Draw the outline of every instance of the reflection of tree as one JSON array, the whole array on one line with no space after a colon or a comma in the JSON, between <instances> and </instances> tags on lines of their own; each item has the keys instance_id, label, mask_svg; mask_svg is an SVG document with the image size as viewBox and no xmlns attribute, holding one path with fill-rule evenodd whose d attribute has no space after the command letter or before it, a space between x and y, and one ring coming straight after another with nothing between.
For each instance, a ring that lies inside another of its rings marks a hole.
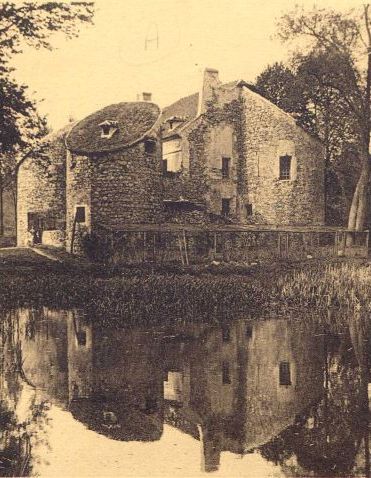
<instances>
[{"instance_id":1,"label":"reflection of tree","mask_svg":"<svg viewBox=\"0 0 371 478\"><path fill-rule=\"evenodd\" d=\"M359 334L352 334L352 342L349 333L343 335L337 340L333 335L327 334L327 347L324 359L324 398L306 413L298 417L294 425L288 428L276 438L261 448L260 452L265 458L290 470L290 474L296 475L305 472L311 472L323 476L351 475L362 441L367 434L368 421L365 425L365 418L368 413L368 407L364 399L367 392L367 381L364 373L365 367L361 366L353 346L354 340L353 335L359 338ZM295 466L289 459L295 456ZM367 472L367 452L366 454L366 474Z\"/></svg>"},{"instance_id":2,"label":"reflection of tree","mask_svg":"<svg viewBox=\"0 0 371 478\"><path fill-rule=\"evenodd\" d=\"M361 384L360 383L361 395L360 429L363 434L364 449L365 475L371 477L370 466L370 443L369 445L370 425L369 400L368 393L368 384L370 380L371 354L371 331L370 318L368 313L364 314L359 310L352 318L349 325L351 339L360 370Z\"/></svg>"},{"instance_id":3,"label":"reflection of tree","mask_svg":"<svg viewBox=\"0 0 371 478\"><path fill-rule=\"evenodd\" d=\"M285 462L294 455L295 451L295 441L300 429L303 425L304 419L298 419L295 424L289 427L276 437L268 443L260 447L260 452L263 457L268 460L276 464L281 464Z\"/></svg>"},{"instance_id":4,"label":"reflection of tree","mask_svg":"<svg viewBox=\"0 0 371 478\"><path fill-rule=\"evenodd\" d=\"M1 429L0 450L0 472L1 476L28 476L31 471L30 450L31 452L30 438L25 431L25 425L18 423L14 411L1 407L0 412Z\"/></svg>"},{"instance_id":5,"label":"reflection of tree","mask_svg":"<svg viewBox=\"0 0 371 478\"><path fill-rule=\"evenodd\" d=\"M0 388L1 393L0 400L0 476L29 476L32 470L32 447L46 442L45 429L47 422L46 412L48 408L47 402L39 399L35 390L24 384L22 377L22 359L20 330L18 313L11 312L3 315L0 327L1 339ZM19 419L17 412L17 406L22 393L30 393L30 400L26 418Z\"/></svg>"}]
</instances>

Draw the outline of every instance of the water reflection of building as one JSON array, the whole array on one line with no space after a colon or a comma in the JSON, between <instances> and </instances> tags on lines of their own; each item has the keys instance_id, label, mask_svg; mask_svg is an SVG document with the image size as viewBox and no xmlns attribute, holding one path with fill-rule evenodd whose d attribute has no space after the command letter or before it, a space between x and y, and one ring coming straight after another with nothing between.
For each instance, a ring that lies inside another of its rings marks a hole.
<instances>
[{"instance_id":1,"label":"water reflection of building","mask_svg":"<svg viewBox=\"0 0 371 478\"><path fill-rule=\"evenodd\" d=\"M69 370L72 395L71 409L75 417L80 419L93 429L118 439L149 441L160 439L163 428L163 395L162 370L158 357L159 349L145 328L127 329L112 329L94 328L89 331L85 329L87 340L75 341L76 330L83 332L83 322L75 326L76 317L69 317ZM90 342L94 347L88 352ZM88 373L84 374L84 368Z\"/></svg>"},{"instance_id":2,"label":"water reflection of building","mask_svg":"<svg viewBox=\"0 0 371 478\"><path fill-rule=\"evenodd\" d=\"M322 398L302 413L298 415L293 426L288 428L260 449L263 456L278 465L288 474L298 476L370 476L370 453L369 444L370 432L369 423L370 415L367 389L369 381L371 346L371 339L369 317L361 317L357 312L343 321L349 324L349 329L343 328L341 335L332 333L324 326L324 385ZM329 323L336 323L336 318L331 315Z\"/></svg>"},{"instance_id":3,"label":"water reflection of building","mask_svg":"<svg viewBox=\"0 0 371 478\"><path fill-rule=\"evenodd\" d=\"M185 432L201 442L202 466L205 471L212 471L218 468L222 451L244 454L262 445L293 423L296 416L318 399L323 391L323 339L306 330L301 322L275 319L257 322L238 320L229 325L211 327L197 324L154 331L144 327L133 327L124 329L103 327L91 322L82 311L57 312L42 309L22 313L20 336L24 377L53 400L57 400L70 410L74 417L92 430L118 440L159 440L162 434L164 422Z\"/></svg>"},{"instance_id":4,"label":"water reflection of building","mask_svg":"<svg viewBox=\"0 0 371 478\"><path fill-rule=\"evenodd\" d=\"M165 414L167 422L200 439L202 446L203 467L205 471L216 470L219 465L221 452L225 450L242 454L263 444L292 423L296 415L321 396L323 385L323 341L304 330L300 323L283 320L275 320L252 323L241 319L230 326L214 328L205 332L196 342L190 336L165 341L165 379L164 386L166 409Z\"/></svg>"},{"instance_id":5,"label":"water reflection of building","mask_svg":"<svg viewBox=\"0 0 371 478\"><path fill-rule=\"evenodd\" d=\"M93 394L93 334L92 327L82 310L71 310L68 314L67 326L68 334L68 343L67 347L68 353L68 381L69 401L85 398L91 398Z\"/></svg>"},{"instance_id":6,"label":"water reflection of building","mask_svg":"<svg viewBox=\"0 0 371 478\"><path fill-rule=\"evenodd\" d=\"M81 310L75 310L58 314L46 309L25 312L21 319L22 326L21 341L24 375L34 386L43 390L47 397L68 407L76 419L80 420L93 430L119 440L155 440L160 438L163 428L162 407L163 395L163 382L162 369L157 359L159 347L153 347L153 341L145 329L116 330L95 328Z\"/></svg>"},{"instance_id":7,"label":"water reflection of building","mask_svg":"<svg viewBox=\"0 0 371 478\"><path fill-rule=\"evenodd\" d=\"M1 395L18 396L17 387L24 387L24 381L41 390L45 397L68 408L76 419L92 430L114 439L151 441L160 439L164 422L199 440L204 471L212 471L218 468L223 450L241 455L257 449L264 459L275 462L288 474L354 474L355 467L364 472L367 461L369 419L367 393L370 358L370 321L354 317L348 332L341 335L325 333L315 336L312 323L308 331L301 321L271 320L256 322L237 320L230 325L212 326L197 323L153 329L138 327L123 329L98 326L79 310L59 312L42 308L30 310L20 310L14 315L13 339L3 345ZM3 379L7 370L21 378L19 382ZM6 406L8 411L16 409L14 400Z\"/></svg>"},{"instance_id":8,"label":"water reflection of building","mask_svg":"<svg viewBox=\"0 0 371 478\"><path fill-rule=\"evenodd\" d=\"M67 338L67 328L66 323L67 313L44 308L37 309L23 309L18 312L19 326L19 345L21 349L23 374L25 380L31 385L43 391L50 396L56 401L64 404L68 399L68 375L67 352L66 344Z\"/></svg>"}]
</instances>

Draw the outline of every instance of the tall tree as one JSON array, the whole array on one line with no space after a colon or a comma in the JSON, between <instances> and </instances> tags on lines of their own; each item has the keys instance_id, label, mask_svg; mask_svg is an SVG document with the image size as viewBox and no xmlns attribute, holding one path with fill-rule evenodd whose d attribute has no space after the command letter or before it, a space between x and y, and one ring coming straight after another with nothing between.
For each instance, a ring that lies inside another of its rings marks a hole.
<instances>
[{"instance_id":1,"label":"tall tree","mask_svg":"<svg viewBox=\"0 0 371 478\"><path fill-rule=\"evenodd\" d=\"M311 53L313 59L326 55L328 59L323 69L321 62L317 62L318 67L308 71L314 81L336 93L343 101L354 123L354 132L356 140L356 145L360 166L360 172L351 203L348 220L348 229L359 231L364 228L367 210L367 201L370 173L370 102L371 80L371 31L369 17L369 5L365 5L361 15L357 12L340 13L332 10L318 9L307 12L298 7L292 12L282 17L279 26L279 36L285 42L295 39L310 39L306 53ZM338 75L340 65L342 74Z\"/></svg>"},{"instance_id":2,"label":"tall tree","mask_svg":"<svg viewBox=\"0 0 371 478\"><path fill-rule=\"evenodd\" d=\"M309 107L309 99L306 86L298 74L289 67L281 63L277 62L269 66L256 78L256 86L260 94L268 99L285 111L293 115L296 119L298 124L311 133L315 132L315 118L314 114Z\"/></svg>"},{"instance_id":3,"label":"tall tree","mask_svg":"<svg viewBox=\"0 0 371 478\"><path fill-rule=\"evenodd\" d=\"M46 131L45 120L38 115L36 103L27 97L27 86L18 84L13 75L14 71L9 62L13 56L22 53L23 46L52 49L52 35L59 32L70 38L77 36L79 32L79 26L83 23L91 23L94 11L94 4L90 2L73 2L69 3L59 2L5 2L0 3L0 235L4 233L3 220L2 202L4 187L13 180L17 156L25 151L29 151Z\"/></svg>"}]
</instances>

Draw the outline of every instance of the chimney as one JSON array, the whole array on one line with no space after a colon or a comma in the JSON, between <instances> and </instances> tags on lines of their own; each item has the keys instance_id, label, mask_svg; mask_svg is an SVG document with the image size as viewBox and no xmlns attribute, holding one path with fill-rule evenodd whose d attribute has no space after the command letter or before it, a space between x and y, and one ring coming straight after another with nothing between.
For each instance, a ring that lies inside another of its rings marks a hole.
<instances>
[{"instance_id":1,"label":"chimney","mask_svg":"<svg viewBox=\"0 0 371 478\"><path fill-rule=\"evenodd\" d=\"M198 115L204 113L207 108L207 102L211 100L213 96L213 92L216 88L220 86L219 75L219 71L211 68L207 68L204 70L203 81L199 94L198 111Z\"/></svg>"},{"instance_id":2,"label":"chimney","mask_svg":"<svg viewBox=\"0 0 371 478\"><path fill-rule=\"evenodd\" d=\"M206 472L210 472L217 471L220 465L221 450L222 446L221 444L222 442L221 432L216 427L211 424L208 425L209 429L204 425L198 424L197 426L199 433L201 449L201 471Z\"/></svg>"},{"instance_id":3,"label":"chimney","mask_svg":"<svg viewBox=\"0 0 371 478\"><path fill-rule=\"evenodd\" d=\"M148 92L144 92L143 91L142 96L143 101L147 102L151 102L152 98L152 94Z\"/></svg>"}]
</instances>

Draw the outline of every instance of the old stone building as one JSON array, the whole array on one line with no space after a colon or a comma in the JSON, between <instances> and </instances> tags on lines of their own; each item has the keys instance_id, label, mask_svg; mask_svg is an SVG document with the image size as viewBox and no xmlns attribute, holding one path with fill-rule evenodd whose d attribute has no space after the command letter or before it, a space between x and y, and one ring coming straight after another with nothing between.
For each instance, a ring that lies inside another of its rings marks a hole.
<instances>
[{"instance_id":1,"label":"old stone building","mask_svg":"<svg viewBox=\"0 0 371 478\"><path fill-rule=\"evenodd\" d=\"M80 252L83 237L95 231L125 231L127 225L177 223L220 223L311 226L324 224L324 152L321 143L298 126L293 118L259 95L244 81L221 84L216 70L206 69L200 91L178 101L161 111L147 96L140 102L122 103L104 108L48 139L48 159L25 159L18 169L18 203L17 226L18 245L25 246L31 241L63 246L69 251Z\"/></svg>"},{"instance_id":2,"label":"old stone building","mask_svg":"<svg viewBox=\"0 0 371 478\"><path fill-rule=\"evenodd\" d=\"M308 332L300 321L274 318L270 320L254 322L240 318L232 324L206 329L197 338L188 328L187 332L164 339L163 349L166 356L164 389L165 411L165 422L200 440L202 471L210 472L218 470L223 452L231 452L242 456L263 445L294 423L297 416L304 414L307 408L321 399L323 392L323 343Z\"/></svg>"},{"instance_id":3,"label":"old stone building","mask_svg":"<svg viewBox=\"0 0 371 478\"><path fill-rule=\"evenodd\" d=\"M242 80L222 85L215 70L207 69L204 74L203 86L200 92L183 99L164 109L162 119L164 125L163 138L163 156L165 172L165 203L171 208L180 208L179 200L183 198L184 208L191 208L190 203L214 215L228 217L231 221L244 224L301 225L320 225L324 223L324 152L321 143L298 126L292 117L256 93L252 87Z\"/></svg>"},{"instance_id":4,"label":"old stone building","mask_svg":"<svg viewBox=\"0 0 371 478\"><path fill-rule=\"evenodd\" d=\"M85 233L89 233L99 228L114 230L128 223L150 223L158 220L162 205L161 200L161 149L154 126L159 118L160 109L150 101L112 105L87 117L82 121L57 134L55 138L47 138L46 152L47 158L43 160L26 159L18 168L18 245L25 246L30 239L30 231L40 231L39 235L34 234L33 241L56 245L63 245L69 250L77 253L80 249L81 240Z\"/></svg>"}]
</instances>

